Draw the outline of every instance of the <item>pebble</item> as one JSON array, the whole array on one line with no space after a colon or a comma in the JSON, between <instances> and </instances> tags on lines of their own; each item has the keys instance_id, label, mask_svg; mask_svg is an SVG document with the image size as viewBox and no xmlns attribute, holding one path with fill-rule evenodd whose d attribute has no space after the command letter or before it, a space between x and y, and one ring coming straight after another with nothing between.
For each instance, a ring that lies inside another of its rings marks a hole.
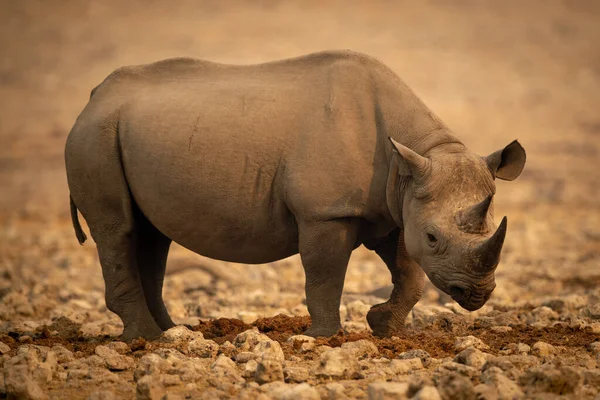
<instances>
[{"instance_id":1,"label":"pebble","mask_svg":"<svg viewBox=\"0 0 600 400\"><path fill-rule=\"evenodd\" d=\"M321 354L317 363L314 369L314 373L317 377L321 377L327 379L349 379L357 373L359 369L358 361L354 349L333 348L325 351Z\"/></svg>"},{"instance_id":2,"label":"pebble","mask_svg":"<svg viewBox=\"0 0 600 400\"><path fill-rule=\"evenodd\" d=\"M284 374L283 369L282 360L274 355L266 352L258 362L256 370L254 375L254 379L257 383L262 384L277 381L284 381Z\"/></svg>"},{"instance_id":3,"label":"pebble","mask_svg":"<svg viewBox=\"0 0 600 400\"><path fill-rule=\"evenodd\" d=\"M472 336L466 336L464 337L456 337L454 344L454 349L458 351L462 351L471 346L479 350L489 350L489 346L480 339L476 337Z\"/></svg>"},{"instance_id":4,"label":"pebble","mask_svg":"<svg viewBox=\"0 0 600 400\"><path fill-rule=\"evenodd\" d=\"M367 391L369 400L394 400L404 398L406 398L406 394L409 386L408 383L390 382L374 382L368 385L368 389Z\"/></svg>"},{"instance_id":5,"label":"pebble","mask_svg":"<svg viewBox=\"0 0 600 400\"><path fill-rule=\"evenodd\" d=\"M284 378L285 382L290 383L302 383L308 381L309 377L309 373L308 369L300 366L288 366L283 369Z\"/></svg>"},{"instance_id":6,"label":"pebble","mask_svg":"<svg viewBox=\"0 0 600 400\"><path fill-rule=\"evenodd\" d=\"M546 357L554 355L556 351L554 347L554 346L551 345L542 341L538 341L533 345L531 349L531 353L539 357Z\"/></svg>"},{"instance_id":7,"label":"pebble","mask_svg":"<svg viewBox=\"0 0 600 400\"><path fill-rule=\"evenodd\" d=\"M125 356L121 355L115 351L103 345L100 345L95 348L95 354L103 359L107 368L113 371L121 371L133 368L135 364L134 360L130 357Z\"/></svg>"},{"instance_id":8,"label":"pebble","mask_svg":"<svg viewBox=\"0 0 600 400\"><path fill-rule=\"evenodd\" d=\"M201 338L191 340L188 344L188 351L190 356L198 357L203 358L212 358L216 357L219 351L219 345L215 342L211 340L208 340Z\"/></svg>"},{"instance_id":9,"label":"pebble","mask_svg":"<svg viewBox=\"0 0 600 400\"><path fill-rule=\"evenodd\" d=\"M160 340L165 342L172 343L183 341L190 341L194 339L204 339L203 334L199 332L192 331L183 325L179 325L169 329L162 334Z\"/></svg>"},{"instance_id":10,"label":"pebble","mask_svg":"<svg viewBox=\"0 0 600 400\"><path fill-rule=\"evenodd\" d=\"M471 346L467 348L455 356L453 360L455 362L469 366L477 369L481 369L486 362L488 357L488 355L475 348Z\"/></svg>"}]
</instances>

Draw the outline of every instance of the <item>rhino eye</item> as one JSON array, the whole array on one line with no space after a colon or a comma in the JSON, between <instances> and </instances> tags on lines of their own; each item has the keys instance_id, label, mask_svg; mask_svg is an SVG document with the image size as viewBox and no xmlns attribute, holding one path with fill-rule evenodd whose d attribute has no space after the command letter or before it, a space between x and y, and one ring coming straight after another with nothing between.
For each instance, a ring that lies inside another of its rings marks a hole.
<instances>
[{"instance_id":1,"label":"rhino eye","mask_svg":"<svg viewBox=\"0 0 600 400\"><path fill-rule=\"evenodd\" d=\"M437 240L436 236L430 233L427 233L427 238L430 244L436 244L438 240Z\"/></svg>"}]
</instances>

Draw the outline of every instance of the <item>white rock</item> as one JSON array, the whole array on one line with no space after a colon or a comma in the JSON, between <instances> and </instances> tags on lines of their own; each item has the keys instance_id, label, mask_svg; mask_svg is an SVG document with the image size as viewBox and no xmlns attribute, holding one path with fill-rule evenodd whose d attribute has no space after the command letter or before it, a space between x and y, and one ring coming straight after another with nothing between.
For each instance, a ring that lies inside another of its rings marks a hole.
<instances>
[{"instance_id":1,"label":"white rock","mask_svg":"<svg viewBox=\"0 0 600 400\"><path fill-rule=\"evenodd\" d=\"M367 331L371 330L366 322L350 321L342 322L342 326L343 330L349 333L357 333Z\"/></svg>"},{"instance_id":2,"label":"white rock","mask_svg":"<svg viewBox=\"0 0 600 400\"><path fill-rule=\"evenodd\" d=\"M345 393L345 388L342 384L335 382L333 382L326 385L325 384L325 388L327 392L327 399L330 400L343 400L348 399L348 398Z\"/></svg>"},{"instance_id":3,"label":"white rock","mask_svg":"<svg viewBox=\"0 0 600 400\"><path fill-rule=\"evenodd\" d=\"M190 356L204 358L215 358L219 350L219 345L215 342L211 340L203 339L192 339L188 344L188 351Z\"/></svg>"},{"instance_id":4,"label":"white rock","mask_svg":"<svg viewBox=\"0 0 600 400\"><path fill-rule=\"evenodd\" d=\"M371 307L370 305L366 304L360 300L356 300L346 304L347 314L346 318L348 321L361 322L366 322L366 316L369 311Z\"/></svg>"},{"instance_id":5,"label":"white rock","mask_svg":"<svg viewBox=\"0 0 600 400\"><path fill-rule=\"evenodd\" d=\"M391 400L402 399L407 398L407 392L409 387L408 383L388 382L375 382L368 385L368 400Z\"/></svg>"},{"instance_id":6,"label":"white rock","mask_svg":"<svg viewBox=\"0 0 600 400\"><path fill-rule=\"evenodd\" d=\"M110 370L117 371L122 371L133 367L135 364L134 360L130 357L125 356L121 355L115 351L103 345L100 345L95 348L95 354L102 358L105 362L106 367Z\"/></svg>"},{"instance_id":7,"label":"white rock","mask_svg":"<svg viewBox=\"0 0 600 400\"><path fill-rule=\"evenodd\" d=\"M257 344L261 342L268 341L272 341L269 337L265 335L260 333L257 328L252 328L254 329L247 330L237 335L233 341L233 345L237 348L238 351L252 351Z\"/></svg>"},{"instance_id":8,"label":"white rock","mask_svg":"<svg viewBox=\"0 0 600 400\"><path fill-rule=\"evenodd\" d=\"M238 352L235 357L235 361L238 363L246 363L251 360L255 360L259 358L259 355L258 355L253 352Z\"/></svg>"},{"instance_id":9,"label":"white rock","mask_svg":"<svg viewBox=\"0 0 600 400\"><path fill-rule=\"evenodd\" d=\"M350 349L355 350L356 354L359 358L367 358L367 357L371 358L377 356L379 353L378 349L373 342L365 339L362 339L357 341L351 342L347 342L342 344L341 348L346 349Z\"/></svg>"},{"instance_id":10,"label":"white rock","mask_svg":"<svg viewBox=\"0 0 600 400\"><path fill-rule=\"evenodd\" d=\"M192 331L184 326L180 325L169 329L162 334L160 340L165 342L172 343L180 341L190 341L196 339L204 339L203 334L199 332Z\"/></svg>"},{"instance_id":11,"label":"white rock","mask_svg":"<svg viewBox=\"0 0 600 400\"><path fill-rule=\"evenodd\" d=\"M298 366L289 366L284 368L283 372L284 374L284 378L285 382L290 383L301 383L306 382L309 378L309 373L308 369Z\"/></svg>"},{"instance_id":12,"label":"white rock","mask_svg":"<svg viewBox=\"0 0 600 400\"><path fill-rule=\"evenodd\" d=\"M438 391L435 387L431 386L425 386L419 390L412 398L411 396L411 400L441 400L441 397Z\"/></svg>"},{"instance_id":13,"label":"white rock","mask_svg":"<svg viewBox=\"0 0 600 400\"><path fill-rule=\"evenodd\" d=\"M242 374L243 378L253 378L255 375L256 371L258 367L258 363L255 359L251 359L244 364L244 368Z\"/></svg>"},{"instance_id":14,"label":"white rock","mask_svg":"<svg viewBox=\"0 0 600 400\"><path fill-rule=\"evenodd\" d=\"M22 363L12 363L11 360L5 363L3 368L4 372L4 387L7 398L38 400L44 400L48 398L43 392L33 377L26 364Z\"/></svg>"},{"instance_id":15,"label":"white rock","mask_svg":"<svg viewBox=\"0 0 600 400\"><path fill-rule=\"evenodd\" d=\"M273 355L266 353L259 361L255 373L254 378L257 383L262 384L277 381L283 381L284 379L282 360L281 360Z\"/></svg>"},{"instance_id":16,"label":"white rock","mask_svg":"<svg viewBox=\"0 0 600 400\"><path fill-rule=\"evenodd\" d=\"M315 349L315 338L303 335L295 335L290 337L287 341L287 343L291 344L295 347L299 345L299 349L301 353L305 353L311 351Z\"/></svg>"},{"instance_id":17,"label":"white rock","mask_svg":"<svg viewBox=\"0 0 600 400\"><path fill-rule=\"evenodd\" d=\"M241 311L239 312L238 313L238 318L244 322L246 324L250 324L257 320L259 315L255 312L247 311Z\"/></svg>"},{"instance_id":18,"label":"white rock","mask_svg":"<svg viewBox=\"0 0 600 400\"><path fill-rule=\"evenodd\" d=\"M463 337L456 337L454 345L455 350L460 351L464 350L469 347L473 347L479 350L488 350L490 347L478 338L473 336L467 336Z\"/></svg>"},{"instance_id":19,"label":"white rock","mask_svg":"<svg viewBox=\"0 0 600 400\"><path fill-rule=\"evenodd\" d=\"M514 382L501 372L490 369L485 371L484 372L481 377L481 381L486 384L488 384L496 388L499 400L508 400L519 399L523 397L523 393L518 384Z\"/></svg>"},{"instance_id":20,"label":"white rock","mask_svg":"<svg viewBox=\"0 0 600 400\"><path fill-rule=\"evenodd\" d=\"M136 400L161 400L164 395L165 395L166 391L162 385L157 377L151 375L147 375L142 378L137 382L136 387Z\"/></svg>"},{"instance_id":21,"label":"white rock","mask_svg":"<svg viewBox=\"0 0 600 400\"><path fill-rule=\"evenodd\" d=\"M358 372L359 366L355 351L351 349L334 348L323 352L320 357L314 370L314 374L318 377L329 379L349 379Z\"/></svg>"},{"instance_id":22,"label":"white rock","mask_svg":"<svg viewBox=\"0 0 600 400\"><path fill-rule=\"evenodd\" d=\"M553 355L556 353L555 347L547 343L540 341L538 341L532 346L531 353L539 357L545 357Z\"/></svg>"},{"instance_id":23,"label":"white rock","mask_svg":"<svg viewBox=\"0 0 600 400\"><path fill-rule=\"evenodd\" d=\"M423 365L421 359L417 358L410 359L392 359L388 366L393 375L404 375L409 373L415 370L422 369Z\"/></svg>"},{"instance_id":24,"label":"white rock","mask_svg":"<svg viewBox=\"0 0 600 400\"><path fill-rule=\"evenodd\" d=\"M287 389L279 393L275 398L277 400L320 400L321 398L318 392L315 388L310 385L306 383L303 383L298 385L293 386L291 389Z\"/></svg>"},{"instance_id":25,"label":"white rock","mask_svg":"<svg viewBox=\"0 0 600 400\"><path fill-rule=\"evenodd\" d=\"M479 369L481 369L486 362L488 355L478 350L473 347L469 347L455 356L454 361L455 362Z\"/></svg>"},{"instance_id":26,"label":"white rock","mask_svg":"<svg viewBox=\"0 0 600 400\"><path fill-rule=\"evenodd\" d=\"M284 360L284 354L282 350L281 346L278 342L270 340L261 341L256 344L252 350L257 356L271 358L278 360L281 364Z\"/></svg>"},{"instance_id":27,"label":"white rock","mask_svg":"<svg viewBox=\"0 0 600 400\"><path fill-rule=\"evenodd\" d=\"M90 394L87 398L87 400L112 400L116 399L115 395L112 392L104 390L100 390L102 391L95 391Z\"/></svg>"},{"instance_id":28,"label":"white rock","mask_svg":"<svg viewBox=\"0 0 600 400\"><path fill-rule=\"evenodd\" d=\"M9 353L10 352L10 348L9 346L2 342L0 342L0 355Z\"/></svg>"},{"instance_id":29,"label":"white rock","mask_svg":"<svg viewBox=\"0 0 600 400\"><path fill-rule=\"evenodd\" d=\"M60 345L54 345L51 350L56 354L57 362L60 364L67 363L72 361L75 360L73 353L66 348Z\"/></svg>"}]
</instances>

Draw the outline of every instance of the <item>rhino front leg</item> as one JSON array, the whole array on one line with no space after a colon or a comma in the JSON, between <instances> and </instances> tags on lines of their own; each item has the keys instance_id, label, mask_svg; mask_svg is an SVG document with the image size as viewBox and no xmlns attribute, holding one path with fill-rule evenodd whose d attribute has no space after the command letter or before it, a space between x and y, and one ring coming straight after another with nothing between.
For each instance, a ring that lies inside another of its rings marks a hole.
<instances>
[{"instance_id":1,"label":"rhino front leg","mask_svg":"<svg viewBox=\"0 0 600 400\"><path fill-rule=\"evenodd\" d=\"M346 271L350 256L354 248L357 236L357 225L353 222L338 220L322 222L313 222L299 226L299 250L306 276L305 286L308 311L312 320L312 324L305 334L311 336L331 336L341 329L339 309Z\"/></svg>"},{"instance_id":2,"label":"rhino front leg","mask_svg":"<svg viewBox=\"0 0 600 400\"><path fill-rule=\"evenodd\" d=\"M367 315L367 320L375 336L390 336L403 329L406 317L411 310L421 297L424 286L424 273L420 266L409 258L405 248L403 232L398 229L379 242L374 244L365 243L366 247L376 252L386 264L391 273L394 286L390 299L386 302L373 306Z\"/></svg>"}]
</instances>

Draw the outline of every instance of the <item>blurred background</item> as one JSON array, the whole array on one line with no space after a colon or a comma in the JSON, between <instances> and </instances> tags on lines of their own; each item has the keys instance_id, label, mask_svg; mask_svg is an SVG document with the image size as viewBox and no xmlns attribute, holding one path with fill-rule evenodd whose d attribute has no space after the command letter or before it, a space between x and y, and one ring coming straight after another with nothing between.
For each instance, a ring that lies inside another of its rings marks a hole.
<instances>
[{"instance_id":1,"label":"blurred background","mask_svg":"<svg viewBox=\"0 0 600 400\"><path fill-rule=\"evenodd\" d=\"M104 308L102 278L92 241L79 248L70 224L63 149L68 132L89 98L90 90L115 69L124 65L146 63L173 56L188 56L226 63L259 63L327 49L351 49L372 55L391 67L470 148L484 156L518 138L527 151L528 161L522 176L513 183L499 182L495 217L509 216L509 231L491 305L540 303L561 295L584 303L599 300L600 274L600 2L545 0L302 1L76 0L0 0L0 320L33 324L62 315L84 324L89 334L118 333L118 319ZM206 260L174 245L169 262L169 275L165 288L168 307L177 323L218 316L247 318L278 313L305 314L302 271L297 256L275 264L249 267ZM383 301L376 295L391 282L383 263L362 248L354 255L348 272L344 304L360 299L367 305ZM422 302L435 304L448 301L431 287Z\"/></svg>"}]
</instances>

